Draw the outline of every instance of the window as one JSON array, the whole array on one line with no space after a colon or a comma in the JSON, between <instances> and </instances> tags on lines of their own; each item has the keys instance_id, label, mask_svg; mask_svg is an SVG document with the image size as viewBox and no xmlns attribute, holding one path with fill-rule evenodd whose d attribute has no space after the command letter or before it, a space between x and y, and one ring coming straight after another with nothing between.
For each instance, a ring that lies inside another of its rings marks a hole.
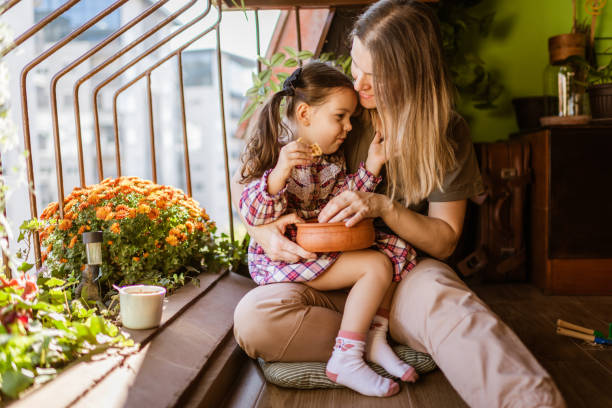
<instances>
[{"instance_id":1,"label":"window","mask_svg":"<svg viewBox=\"0 0 612 408\"><path fill-rule=\"evenodd\" d=\"M55 42L66 36L69 33L79 27L98 13L110 5L110 1L91 1L89 2L79 2L44 28L43 33L44 40L48 42ZM120 27L120 8L111 13L89 29L80 35L78 39L84 41L100 41L116 30ZM64 3L64 0L40 0L34 11L34 17L36 22L41 20Z\"/></svg>"},{"instance_id":2,"label":"window","mask_svg":"<svg viewBox=\"0 0 612 408\"><path fill-rule=\"evenodd\" d=\"M199 50L197 51L190 51L184 52L182 57L183 71L183 79L185 87L194 86L212 86L212 50Z\"/></svg>"}]
</instances>

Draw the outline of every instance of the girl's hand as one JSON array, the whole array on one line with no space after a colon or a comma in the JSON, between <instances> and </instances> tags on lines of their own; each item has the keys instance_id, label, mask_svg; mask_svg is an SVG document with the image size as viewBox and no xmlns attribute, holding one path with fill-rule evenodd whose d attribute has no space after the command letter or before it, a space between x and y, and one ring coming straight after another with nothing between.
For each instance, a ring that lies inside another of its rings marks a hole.
<instances>
[{"instance_id":1,"label":"girl's hand","mask_svg":"<svg viewBox=\"0 0 612 408\"><path fill-rule=\"evenodd\" d=\"M268 177L268 192L272 195L277 194L284 187L293 167L300 165L306 165L312 162L312 155L309 146L301 142L293 141L282 147L280 151L279 158L276 165Z\"/></svg>"},{"instance_id":2,"label":"girl's hand","mask_svg":"<svg viewBox=\"0 0 612 408\"><path fill-rule=\"evenodd\" d=\"M264 250L267 256L273 261L282 261L290 263L295 263L303 259L316 259L316 254L307 251L283 235L287 226L291 224L299 223L304 221L294 213L283 216L271 223L255 227L249 227L248 231L250 235Z\"/></svg>"},{"instance_id":3,"label":"girl's hand","mask_svg":"<svg viewBox=\"0 0 612 408\"><path fill-rule=\"evenodd\" d=\"M381 217L387 211L393 210L393 201L384 195L375 193L356 191L345 191L340 194L329 201L319 214L318 219L319 223L346 221L345 226L350 227L356 224L365 218L372 218Z\"/></svg>"},{"instance_id":4,"label":"girl's hand","mask_svg":"<svg viewBox=\"0 0 612 408\"><path fill-rule=\"evenodd\" d=\"M376 132L372 141L369 147L367 160L366 161L366 169L375 175L379 174L382 167L388 160L386 153L385 139L382 136L380 132Z\"/></svg>"},{"instance_id":5,"label":"girl's hand","mask_svg":"<svg viewBox=\"0 0 612 408\"><path fill-rule=\"evenodd\" d=\"M310 147L306 144L298 141L294 141L287 144L281 148L278 161L273 171L278 171L279 174L289 176L293 168L298 165L306 165L312 162L312 156Z\"/></svg>"}]
</instances>

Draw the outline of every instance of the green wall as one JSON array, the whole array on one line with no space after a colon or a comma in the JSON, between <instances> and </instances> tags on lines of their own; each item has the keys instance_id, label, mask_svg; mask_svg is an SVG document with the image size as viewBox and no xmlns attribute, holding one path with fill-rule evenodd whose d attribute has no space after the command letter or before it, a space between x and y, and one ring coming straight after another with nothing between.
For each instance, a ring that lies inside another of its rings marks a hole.
<instances>
[{"instance_id":1,"label":"green wall","mask_svg":"<svg viewBox=\"0 0 612 408\"><path fill-rule=\"evenodd\" d=\"M496 104L497 108L490 110L478 110L460 103L458 108L470 122L473 141L493 141L507 138L509 134L518 130L510 100L515 97L541 95L544 69L548 63L548 38L555 35L570 32L572 23L572 0L486 0L473 10L475 15L496 11L495 18L490 36L477 41L476 45L478 54L506 88L504 93ZM596 37L612 37L612 1L604 9L597 22ZM584 9L584 0L578 0L578 21L583 20L587 15ZM596 46L597 51L608 47L612 48L612 40L602 40ZM599 64L606 63L606 58L599 56Z\"/></svg>"}]
</instances>

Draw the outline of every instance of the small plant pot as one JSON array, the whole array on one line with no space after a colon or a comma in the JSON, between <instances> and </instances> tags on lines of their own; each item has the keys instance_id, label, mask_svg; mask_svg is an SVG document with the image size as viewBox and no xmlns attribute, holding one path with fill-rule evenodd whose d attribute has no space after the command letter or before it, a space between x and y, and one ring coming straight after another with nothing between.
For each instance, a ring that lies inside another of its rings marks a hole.
<instances>
[{"instance_id":1,"label":"small plant pot","mask_svg":"<svg viewBox=\"0 0 612 408\"><path fill-rule=\"evenodd\" d=\"M119 288L120 302L120 313L123 327L130 329L148 329L160 326L163 306L163 300L166 292L165 288L159 286L141 285L134 285L132 286L126 286Z\"/></svg>"},{"instance_id":2,"label":"small plant pot","mask_svg":"<svg viewBox=\"0 0 612 408\"><path fill-rule=\"evenodd\" d=\"M568 34L563 34L552 37L549 38L548 42L550 63L554 65L561 63L571 56L580 56L584 57L585 55L586 38L584 34L580 33L570 33Z\"/></svg>"},{"instance_id":3,"label":"small plant pot","mask_svg":"<svg viewBox=\"0 0 612 408\"><path fill-rule=\"evenodd\" d=\"M344 222L328 223L300 223L296 224L297 230L296 242L305 249L312 252L324 252L347 251L362 249L367 248L373 245L375 237L373 219L365 219L351 227L346 227Z\"/></svg>"},{"instance_id":4,"label":"small plant pot","mask_svg":"<svg viewBox=\"0 0 612 408\"><path fill-rule=\"evenodd\" d=\"M593 119L608 119L612 118L612 83L608 83L604 84L594 85L588 88L590 106L591 108L591 114Z\"/></svg>"},{"instance_id":5,"label":"small plant pot","mask_svg":"<svg viewBox=\"0 0 612 408\"><path fill-rule=\"evenodd\" d=\"M558 114L558 97L554 96L534 96L532 97L523 97L511 99L514 109L518 126L520 130L526 130L540 127L540 118L546 116L553 116Z\"/></svg>"}]
</instances>

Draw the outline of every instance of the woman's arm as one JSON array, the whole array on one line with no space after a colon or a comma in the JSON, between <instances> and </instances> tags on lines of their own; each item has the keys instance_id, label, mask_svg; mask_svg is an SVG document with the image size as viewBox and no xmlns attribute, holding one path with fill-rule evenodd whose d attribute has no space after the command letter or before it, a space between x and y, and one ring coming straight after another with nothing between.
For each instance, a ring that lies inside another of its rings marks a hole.
<instances>
[{"instance_id":1,"label":"woman's arm","mask_svg":"<svg viewBox=\"0 0 612 408\"><path fill-rule=\"evenodd\" d=\"M270 259L274 261L282 261L292 263L298 262L301 259L315 259L316 255L305 250L295 243L288 239L283 235L286 227L291 224L303 222L297 215L293 213L282 216L274 222L259 226L249 226L239 212L242 221L245 225L250 237L256 241L264 250ZM238 170L232 178L230 187L232 195L232 201L235 208L240 209L240 198L245 185L240 183L240 170Z\"/></svg>"},{"instance_id":2,"label":"woman's arm","mask_svg":"<svg viewBox=\"0 0 612 408\"><path fill-rule=\"evenodd\" d=\"M346 226L352 226L364 218L373 217L381 217L384 221L395 233L415 247L434 257L441 259L449 257L455 249L462 230L466 206L466 200L430 203L428 216L424 216L404 207L399 203L382 194L360 192L356 191L347 191L332 199L321 212L319 216L319 222L335 222L347 219Z\"/></svg>"}]
</instances>

